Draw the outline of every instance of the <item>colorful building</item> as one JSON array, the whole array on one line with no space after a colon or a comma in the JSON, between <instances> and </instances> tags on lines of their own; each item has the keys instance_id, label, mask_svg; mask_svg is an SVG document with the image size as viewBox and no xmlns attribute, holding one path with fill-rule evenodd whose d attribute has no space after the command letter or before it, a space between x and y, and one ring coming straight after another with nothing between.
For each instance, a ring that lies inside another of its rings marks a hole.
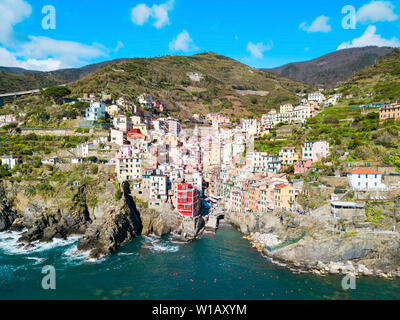
<instances>
[{"instance_id":1,"label":"colorful building","mask_svg":"<svg viewBox=\"0 0 400 320\"><path fill-rule=\"evenodd\" d=\"M379 119L380 121L384 121L389 119L393 119L396 120L400 118L400 104L398 103L394 103L392 104L386 104L381 107L379 111Z\"/></svg>"},{"instance_id":2,"label":"colorful building","mask_svg":"<svg viewBox=\"0 0 400 320\"><path fill-rule=\"evenodd\" d=\"M192 184L186 183L179 183L177 186L176 207L177 211L184 216L195 217L199 215L200 204L199 195L199 191L195 188L194 188Z\"/></svg>"}]
</instances>

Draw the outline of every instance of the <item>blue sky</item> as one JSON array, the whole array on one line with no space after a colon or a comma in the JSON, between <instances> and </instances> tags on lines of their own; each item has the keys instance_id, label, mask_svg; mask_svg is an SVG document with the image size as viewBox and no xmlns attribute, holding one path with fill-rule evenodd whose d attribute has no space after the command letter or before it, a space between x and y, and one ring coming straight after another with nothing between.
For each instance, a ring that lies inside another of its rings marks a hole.
<instances>
[{"instance_id":1,"label":"blue sky","mask_svg":"<svg viewBox=\"0 0 400 320\"><path fill-rule=\"evenodd\" d=\"M281 1L263 0L124 0L67 0L0 0L0 65L40 70L51 70L68 67L78 67L88 64L117 58L150 57L162 55L190 55L201 52L212 51L234 58L253 67L275 67L291 62L308 60L342 48L370 45L400 47L400 1L343 0L329 1L306 0L302 1L288 0ZM355 10L356 24L354 29L344 29L341 22L346 15L341 13L344 5L351 5ZM50 4L55 10L55 29L43 29L42 22L49 12L42 13L42 8Z\"/></svg>"}]
</instances>

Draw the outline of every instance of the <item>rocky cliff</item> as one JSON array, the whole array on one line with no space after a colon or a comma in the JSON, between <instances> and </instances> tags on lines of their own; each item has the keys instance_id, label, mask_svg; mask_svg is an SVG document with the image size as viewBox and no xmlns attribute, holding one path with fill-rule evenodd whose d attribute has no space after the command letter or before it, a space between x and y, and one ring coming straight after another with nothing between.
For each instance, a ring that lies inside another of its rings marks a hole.
<instances>
[{"instance_id":1,"label":"rocky cliff","mask_svg":"<svg viewBox=\"0 0 400 320\"><path fill-rule=\"evenodd\" d=\"M5 192L3 188L1 186L0 191L0 232L6 230L11 227L15 220L19 218L19 216L17 212L11 208L11 207L6 198Z\"/></svg>"},{"instance_id":2,"label":"rocky cliff","mask_svg":"<svg viewBox=\"0 0 400 320\"><path fill-rule=\"evenodd\" d=\"M88 208L87 191L84 186L78 188L70 200L65 194L58 194L52 197L46 197L26 195L23 191L30 186L16 183L4 183L5 188L0 189L1 198L0 205L0 231L8 230L21 231L26 230L20 237L19 242L26 244L28 249L33 241L49 242L56 238L66 238L70 236L81 235L82 237L77 248L82 251L90 251L90 257L95 259L112 254L121 246L131 241L140 234L162 236L169 234L181 224L181 219L171 210L166 209L159 213L140 204L137 206L130 193L130 187L128 183L124 183L121 187L122 196L120 200L115 201L113 192L106 192L101 195L96 195L99 200L92 207Z\"/></svg>"},{"instance_id":3,"label":"rocky cliff","mask_svg":"<svg viewBox=\"0 0 400 320\"><path fill-rule=\"evenodd\" d=\"M97 219L94 223L90 225L85 234L78 244L78 250L85 251L90 251L90 257L95 259L112 254L114 252L121 246L131 241L137 236L141 234L143 227L140 217L140 214L130 194L130 188L128 183L124 183L122 187L122 198L113 206L109 207L101 219Z\"/></svg>"},{"instance_id":4,"label":"rocky cliff","mask_svg":"<svg viewBox=\"0 0 400 320\"><path fill-rule=\"evenodd\" d=\"M343 233L327 228L322 224L308 216L283 217L266 214L240 214L233 212L226 215L227 221L240 229L259 251L276 261L282 262L289 267L308 271L318 274L332 273L330 274L342 273L358 275L376 275L384 277L400 277L400 234L390 232L369 232L362 230L352 233Z\"/></svg>"}]
</instances>

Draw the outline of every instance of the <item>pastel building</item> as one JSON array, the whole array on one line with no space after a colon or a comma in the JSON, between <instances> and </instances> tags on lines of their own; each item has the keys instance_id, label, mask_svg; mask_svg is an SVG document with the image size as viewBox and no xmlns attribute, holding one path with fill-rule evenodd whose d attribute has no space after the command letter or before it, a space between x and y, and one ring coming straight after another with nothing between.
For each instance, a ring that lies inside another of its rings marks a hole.
<instances>
[{"instance_id":1,"label":"pastel building","mask_svg":"<svg viewBox=\"0 0 400 320\"><path fill-rule=\"evenodd\" d=\"M132 122L130 117L120 115L113 118L113 125L116 129L124 132L128 132L131 128L132 126Z\"/></svg>"},{"instance_id":2,"label":"pastel building","mask_svg":"<svg viewBox=\"0 0 400 320\"><path fill-rule=\"evenodd\" d=\"M301 174L306 172L312 167L312 163L313 163L311 159L306 159L308 160L302 159L298 161L294 164L294 172L297 174Z\"/></svg>"},{"instance_id":3,"label":"pastel building","mask_svg":"<svg viewBox=\"0 0 400 320\"><path fill-rule=\"evenodd\" d=\"M275 209L285 210L287 211L291 211L295 209L295 205L296 199L299 193L299 190L296 190L293 186L285 184L281 184L274 187L274 205Z\"/></svg>"},{"instance_id":4,"label":"pastel building","mask_svg":"<svg viewBox=\"0 0 400 320\"><path fill-rule=\"evenodd\" d=\"M87 109L86 107L85 120L90 121L97 121L103 116L105 116L105 104L103 101L100 101L96 102L91 102L89 107Z\"/></svg>"},{"instance_id":5,"label":"pastel building","mask_svg":"<svg viewBox=\"0 0 400 320\"><path fill-rule=\"evenodd\" d=\"M299 156L297 153L295 148L293 147L284 147L286 148L282 148L279 153L279 159L281 162L281 164L286 166L289 165L293 165L299 160Z\"/></svg>"},{"instance_id":6,"label":"pastel building","mask_svg":"<svg viewBox=\"0 0 400 320\"><path fill-rule=\"evenodd\" d=\"M358 169L350 170L347 174L348 181L349 185L353 190L366 191L380 190L384 190L388 187L382 183L382 173L372 170L365 168Z\"/></svg>"},{"instance_id":7,"label":"pastel building","mask_svg":"<svg viewBox=\"0 0 400 320\"><path fill-rule=\"evenodd\" d=\"M328 156L330 152L329 151L329 143L325 141L319 141L317 142L305 142L302 149L302 153L303 159L307 160L309 159L313 161L314 162L316 162Z\"/></svg>"},{"instance_id":8,"label":"pastel building","mask_svg":"<svg viewBox=\"0 0 400 320\"><path fill-rule=\"evenodd\" d=\"M396 120L400 118L400 103L394 103L392 104L386 104L381 107L379 111L379 119L381 122L389 119L393 119Z\"/></svg>"}]
</instances>

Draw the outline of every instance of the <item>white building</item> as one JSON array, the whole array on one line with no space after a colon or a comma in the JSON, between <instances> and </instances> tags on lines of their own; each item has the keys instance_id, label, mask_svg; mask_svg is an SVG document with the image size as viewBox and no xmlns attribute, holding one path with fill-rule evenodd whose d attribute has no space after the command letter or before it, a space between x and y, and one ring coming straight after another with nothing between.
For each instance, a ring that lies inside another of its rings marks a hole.
<instances>
[{"instance_id":1,"label":"white building","mask_svg":"<svg viewBox=\"0 0 400 320\"><path fill-rule=\"evenodd\" d=\"M311 101L315 101L319 103L319 104L323 104L322 103L324 99L324 95L320 92L314 92L316 93L312 93L308 94L308 100Z\"/></svg>"},{"instance_id":2,"label":"white building","mask_svg":"<svg viewBox=\"0 0 400 320\"><path fill-rule=\"evenodd\" d=\"M354 190L366 191L381 190L386 190L387 186L382 183L382 173L369 169L363 168L351 170L347 173L348 182L350 187Z\"/></svg>"},{"instance_id":3,"label":"white building","mask_svg":"<svg viewBox=\"0 0 400 320\"><path fill-rule=\"evenodd\" d=\"M201 193L202 193L203 187L203 181L202 174L199 172L193 172L192 177L193 182L193 186L197 188L200 192Z\"/></svg>"},{"instance_id":4,"label":"white building","mask_svg":"<svg viewBox=\"0 0 400 320\"><path fill-rule=\"evenodd\" d=\"M260 173L264 175L268 175L268 172L272 172L277 173L281 168L281 162L278 156L268 154L267 152L251 152L246 155L246 162L250 169L251 173Z\"/></svg>"},{"instance_id":5,"label":"white building","mask_svg":"<svg viewBox=\"0 0 400 320\"><path fill-rule=\"evenodd\" d=\"M242 122L242 131L247 135L245 136L249 139L251 135L252 136L260 134L261 130L261 122L257 119L243 119Z\"/></svg>"},{"instance_id":6,"label":"white building","mask_svg":"<svg viewBox=\"0 0 400 320\"><path fill-rule=\"evenodd\" d=\"M307 160L310 159L314 162L316 162L328 156L330 152L329 151L329 143L325 141L320 141L316 142L305 142L302 149L302 155L303 159Z\"/></svg>"},{"instance_id":7,"label":"white building","mask_svg":"<svg viewBox=\"0 0 400 320\"><path fill-rule=\"evenodd\" d=\"M150 199L153 200L166 200L168 195L167 190L167 185L168 177L163 175L154 175L150 176Z\"/></svg>"},{"instance_id":8,"label":"white building","mask_svg":"<svg viewBox=\"0 0 400 320\"><path fill-rule=\"evenodd\" d=\"M169 117L167 121L168 123L168 130L170 134L174 136L178 136L181 131L181 128L180 123L178 119L170 118Z\"/></svg>"},{"instance_id":9,"label":"white building","mask_svg":"<svg viewBox=\"0 0 400 320\"><path fill-rule=\"evenodd\" d=\"M7 165L8 169L12 169L19 163L19 159L14 158L12 155L8 155L10 156L3 156L1 157L2 165Z\"/></svg>"},{"instance_id":10,"label":"white building","mask_svg":"<svg viewBox=\"0 0 400 320\"><path fill-rule=\"evenodd\" d=\"M111 143L114 143L120 145L118 146L122 146L125 143L126 139L126 133L122 131L113 129L111 129L110 133L110 137Z\"/></svg>"},{"instance_id":11,"label":"white building","mask_svg":"<svg viewBox=\"0 0 400 320\"><path fill-rule=\"evenodd\" d=\"M116 129L124 132L128 132L132 127L132 122L131 118L123 115L119 115L113 118L113 125Z\"/></svg>"},{"instance_id":12,"label":"white building","mask_svg":"<svg viewBox=\"0 0 400 320\"><path fill-rule=\"evenodd\" d=\"M103 101L99 101L97 102L91 102L89 107L86 109L85 120L90 121L97 121L103 116L105 116L105 104Z\"/></svg>"},{"instance_id":13,"label":"white building","mask_svg":"<svg viewBox=\"0 0 400 320\"><path fill-rule=\"evenodd\" d=\"M281 105L280 108L280 113L285 113L293 111L293 105L291 104L284 104L286 105Z\"/></svg>"},{"instance_id":14,"label":"white building","mask_svg":"<svg viewBox=\"0 0 400 320\"><path fill-rule=\"evenodd\" d=\"M59 162L59 158L58 157L54 157L52 158L44 159L40 162L42 162L42 164L53 165L57 164Z\"/></svg>"}]
</instances>

